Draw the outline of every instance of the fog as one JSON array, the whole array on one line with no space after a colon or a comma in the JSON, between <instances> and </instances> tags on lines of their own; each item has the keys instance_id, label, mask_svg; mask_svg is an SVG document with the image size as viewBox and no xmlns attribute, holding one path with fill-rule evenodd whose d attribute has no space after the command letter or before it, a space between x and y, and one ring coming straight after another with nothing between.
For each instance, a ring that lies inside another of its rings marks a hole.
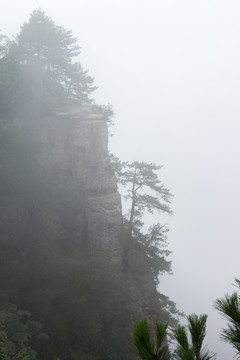
<instances>
[{"instance_id":1,"label":"fog","mask_svg":"<svg viewBox=\"0 0 240 360\"><path fill-rule=\"evenodd\" d=\"M240 150L240 109L239 105L240 61L239 37L240 33L240 1L215 0L183 1L171 0L93 0L43 1L12 0L1 5L1 31L10 36L18 32L21 24L28 19L29 13L40 6L58 24L72 30L82 48L81 63L95 79L95 83L99 88L93 97L101 104L111 103L114 107L114 127L110 130L114 135L110 140L110 150L123 160L135 160L153 162L163 165L160 177L174 195L172 206L174 213L170 218L163 217L170 227L169 239L174 275L162 277L159 289L177 303L178 309L187 313L205 313L209 315L207 341L210 349L217 352L220 360L234 358L230 345L219 342L219 331L224 324L212 306L216 298L234 290L232 282L240 273L239 267L240 168L239 156ZM162 220L156 216L155 222Z\"/></svg>"}]
</instances>

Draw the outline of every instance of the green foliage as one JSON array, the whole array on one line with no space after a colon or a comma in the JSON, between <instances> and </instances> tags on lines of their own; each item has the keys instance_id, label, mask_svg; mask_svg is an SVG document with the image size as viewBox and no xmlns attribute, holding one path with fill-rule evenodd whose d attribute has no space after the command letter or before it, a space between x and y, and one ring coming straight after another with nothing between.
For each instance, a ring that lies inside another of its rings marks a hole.
<instances>
[{"instance_id":1,"label":"green foliage","mask_svg":"<svg viewBox=\"0 0 240 360\"><path fill-rule=\"evenodd\" d=\"M0 308L0 360L32 360L36 359L36 352L32 349L31 344L33 338L39 339L44 337L45 335L41 333L41 327L40 323L30 320L30 315L28 312L20 310L13 304L2 304Z\"/></svg>"},{"instance_id":2,"label":"green foliage","mask_svg":"<svg viewBox=\"0 0 240 360\"><path fill-rule=\"evenodd\" d=\"M157 360L173 358L179 360L208 360L215 359L217 355L203 348L203 342L206 335L206 327L207 315L200 315L192 314L187 317L188 323L187 328L183 326L179 326L172 331L173 336L177 343L176 348L171 356L169 351L167 341L167 325L157 322L155 324L155 341L151 340L151 332L149 324L146 318L143 320L138 322L134 325L133 336L134 343L139 356L140 356L141 360ZM188 335L188 331L190 336L191 342L189 342Z\"/></svg>"},{"instance_id":3,"label":"green foliage","mask_svg":"<svg viewBox=\"0 0 240 360\"><path fill-rule=\"evenodd\" d=\"M160 318L163 323L168 323L170 329L172 329L176 328L179 324L179 316L183 316L184 314L179 311L176 306L176 303L171 300L168 296L159 293L158 295L159 299L159 307L158 312L159 320Z\"/></svg>"},{"instance_id":4,"label":"green foliage","mask_svg":"<svg viewBox=\"0 0 240 360\"><path fill-rule=\"evenodd\" d=\"M170 359L170 355L167 344L167 325L163 325L162 323L156 322L155 325L155 333L156 341L151 340L150 327L146 318L134 324L133 337L134 343L139 356L143 360L166 360Z\"/></svg>"},{"instance_id":5,"label":"green foliage","mask_svg":"<svg viewBox=\"0 0 240 360\"><path fill-rule=\"evenodd\" d=\"M9 352L9 345L6 333L1 325L0 336L0 359L3 360L8 360L9 358L8 354Z\"/></svg>"},{"instance_id":6,"label":"green foliage","mask_svg":"<svg viewBox=\"0 0 240 360\"><path fill-rule=\"evenodd\" d=\"M239 293L235 292L231 295L227 294L222 298L217 299L215 303L215 307L228 322L227 329L222 330L221 338L225 341L231 344L235 351L238 357L240 357L240 298ZM235 278L235 284L239 289L240 285L240 280Z\"/></svg>"},{"instance_id":7,"label":"green foliage","mask_svg":"<svg viewBox=\"0 0 240 360\"><path fill-rule=\"evenodd\" d=\"M112 167L116 174L120 184L127 188L127 194L124 195L125 198L130 199L130 206L129 217L125 219L124 226L128 235L128 241L131 245L135 239L143 247L148 259L148 261L156 283L158 282L158 275L166 272L171 273L171 262L165 259L171 252L165 248L168 246L166 234L169 228L158 223L151 226L146 234L142 231L143 225L142 218L146 210L152 214L155 210L171 213L169 205L171 196L170 192L160 181L156 172L162 167L144 162L122 162L116 157L112 156Z\"/></svg>"},{"instance_id":8,"label":"green foliage","mask_svg":"<svg viewBox=\"0 0 240 360\"><path fill-rule=\"evenodd\" d=\"M215 359L216 355L207 349L203 348L203 342L205 338L206 334L206 328L207 314L199 315L194 314L187 316L188 323L187 328L183 326L179 326L173 331L173 335L177 343L177 345L173 355L175 359L180 360L206 360ZM189 342L187 330L188 330L190 336L191 342Z\"/></svg>"},{"instance_id":9,"label":"green foliage","mask_svg":"<svg viewBox=\"0 0 240 360\"><path fill-rule=\"evenodd\" d=\"M2 96L0 103L0 110L5 112L10 111L16 115L20 113L32 115L34 112L43 113L47 113L56 110L57 107L75 103L79 104L91 102L89 94L97 88L93 86L93 79L82 68L81 64L73 60L80 54L80 48L75 37L73 37L72 32L62 27L55 24L51 18L47 16L42 10L38 9L31 14L29 21L23 24L20 32L13 41L6 46L6 41L2 36L0 40L0 88ZM11 109L9 105L11 101Z\"/></svg>"},{"instance_id":10,"label":"green foliage","mask_svg":"<svg viewBox=\"0 0 240 360\"><path fill-rule=\"evenodd\" d=\"M160 170L161 166L156 165L152 163L140 162L136 161L131 163L127 162L121 162L115 156L113 159L115 171L117 175L119 183L128 188L125 197L131 201L130 209L129 224L131 235L134 227L134 222L140 220L146 210L152 214L156 210L164 212L171 213L170 207L169 206L171 195L170 191L166 188L164 186L158 178L156 171Z\"/></svg>"},{"instance_id":11,"label":"green foliage","mask_svg":"<svg viewBox=\"0 0 240 360\"><path fill-rule=\"evenodd\" d=\"M163 272L171 273L171 261L167 261L166 257L170 255L172 252L166 249L168 245L166 233L169 231L167 227L163 226L159 223L153 225L149 228L147 233L144 233L138 229L134 229L134 236L137 240L143 247L147 256L148 262L152 272L155 282L158 283L159 281L159 275L165 273Z\"/></svg>"},{"instance_id":12,"label":"green foliage","mask_svg":"<svg viewBox=\"0 0 240 360\"><path fill-rule=\"evenodd\" d=\"M145 254L141 258L145 266L151 273L157 287L159 283L159 276L166 272L171 274L171 262L166 259L171 253L167 248L168 245L167 238L168 227L159 223L154 224L146 231L143 230L144 225L143 218L146 211L152 214L156 211L171 214L170 204L170 200L172 196L169 190L162 183L159 178L157 173L162 167L151 163L135 161L131 163L127 162L122 162L116 157L112 155L111 160L112 168L115 172L120 185L127 190L122 196L128 199L130 204L129 214L124 218L123 243L125 254L125 258L128 259L128 254L131 249L138 249L139 253ZM176 317L182 314L176 309L175 303L162 294L158 294L155 303L158 303L158 308L154 308L161 320L167 322L173 327L179 323ZM129 268L126 260L124 264L125 269Z\"/></svg>"},{"instance_id":13,"label":"green foliage","mask_svg":"<svg viewBox=\"0 0 240 360\"><path fill-rule=\"evenodd\" d=\"M17 50L17 57L21 64L30 66L33 65L34 69L38 69L44 74L60 86L64 93L68 98L80 100L85 102L88 101L88 95L96 88L91 85L93 81L82 68L80 62L73 62L73 58L80 54L80 48L77 43L77 39L73 37L72 32L60 26L55 25L55 23L40 10L35 10L30 16L29 23L24 23L16 40Z\"/></svg>"}]
</instances>

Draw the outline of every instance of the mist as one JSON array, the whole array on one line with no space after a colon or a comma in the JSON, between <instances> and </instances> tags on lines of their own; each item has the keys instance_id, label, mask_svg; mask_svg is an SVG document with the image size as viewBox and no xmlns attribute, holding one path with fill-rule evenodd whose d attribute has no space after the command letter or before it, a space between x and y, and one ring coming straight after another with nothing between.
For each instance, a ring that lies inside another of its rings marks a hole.
<instances>
[{"instance_id":1,"label":"mist","mask_svg":"<svg viewBox=\"0 0 240 360\"><path fill-rule=\"evenodd\" d=\"M114 125L111 129L110 151L123 160L153 162L164 166L159 173L161 179L174 195L172 202L173 215L162 218L170 228L168 238L174 275L165 275L160 280L159 290L171 298L184 313L208 313L207 340L210 349L216 352L219 360L234 357L231 346L220 341L219 334L225 324L213 306L214 301L228 292L233 292L232 280L240 275L238 258L240 231L239 225L240 203L240 167L239 162L240 144L239 71L240 53L238 44L240 29L240 5L238 1L215 0L211 1L141 0L118 1L102 0L55 2L24 0L20 2L14 1L1 5L1 32L11 37L19 32L19 26L28 19L30 12L40 7L57 23L72 30L82 48L81 63L93 78L98 89L93 96L99 104L112 104L114 109ZM156 222L162 219L156 215Z\"/></svg>"}]
</instances>

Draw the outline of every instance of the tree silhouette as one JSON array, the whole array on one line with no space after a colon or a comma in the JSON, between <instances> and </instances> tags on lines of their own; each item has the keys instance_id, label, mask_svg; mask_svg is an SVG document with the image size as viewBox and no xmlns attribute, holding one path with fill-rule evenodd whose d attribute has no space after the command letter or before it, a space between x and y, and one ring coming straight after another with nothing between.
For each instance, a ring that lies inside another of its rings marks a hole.
<instances>
[{"instance_id":1,"label":"tree silhouette","mask_svg":"<svg viewBox=\"0 0 240 360\"><path fill-rule=\"evenodd\" d=\"M161 169L161 166L152 163L133 161L135 162L122 162L117 158L113 156L113 164L119 183L128 189L125 198L130 199L130 209L129 218L127 218L130 236L134 233L134 228L138 228L141 223L141 219L145 211L147 211L152 214L155 210L168 213L171 213L170 205L170 200L172 196L169 189L164 186L158 177L157 171Z\"/></svg>"}]
</instances>

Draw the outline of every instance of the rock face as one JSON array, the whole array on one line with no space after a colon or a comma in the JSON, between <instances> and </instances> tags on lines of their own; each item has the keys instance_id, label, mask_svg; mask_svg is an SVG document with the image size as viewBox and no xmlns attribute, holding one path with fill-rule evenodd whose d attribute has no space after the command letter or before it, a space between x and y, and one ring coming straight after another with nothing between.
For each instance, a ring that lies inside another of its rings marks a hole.
<instances>
[{"instance_id":1,"label":"rock face","mask_svg":"<svg viewBox=\"0 0 240 360\"><path fill-rule=\"evenodd\" d=\"M44 168L51 167L56 168L61 182L66 183L71 177L74 182L81 182L84 186L84 204L83 211L76 215L74 221L72 238L75 245L83 246L83 241L87 247L87 251L93 254L108 250L111 255L112 263L122 267L125 272L132 290L132 305L141 310L142 314L153 320L159 319L159 297L146 253L138 243L131 247L127 239L128 246L124 246L121 242L122 220L121 198L117 190L117 183L115 175L111 168L108 149L108 131L107 120L103 114L94 113L91 107L81 107L59 112L53 116L43 119L39 125L40 145L43 161L40 165Z\"/></svg>"},{"instance_id":2,"label":"rock face","mask_svg":"<svg viewBox=\"0 0 240 360\"><path fill-rule=\"evenodd\" d=\"M75 241L80 241L83 222L85 228L84 232L87 239L88 246L91 252L97 252L103 250L109 250L111 254L113 262L120 263L122 258L122 252L120 244L120 233L122 221L121 201L120 196L117 190L117 183L114 173L111 169L108 150L108 129L107 120L102 113L93 113L91 107L82 107L59 112L54 116L43 119L40 126L41 140L40 148L43 149L45 162L43 166L49 166L53 165L58 168L60 176L67 177L71 176L73 180L84 183L85 193L85 213L76 218L76 225L74 230Z\"/></svg>"}]
</instances>

